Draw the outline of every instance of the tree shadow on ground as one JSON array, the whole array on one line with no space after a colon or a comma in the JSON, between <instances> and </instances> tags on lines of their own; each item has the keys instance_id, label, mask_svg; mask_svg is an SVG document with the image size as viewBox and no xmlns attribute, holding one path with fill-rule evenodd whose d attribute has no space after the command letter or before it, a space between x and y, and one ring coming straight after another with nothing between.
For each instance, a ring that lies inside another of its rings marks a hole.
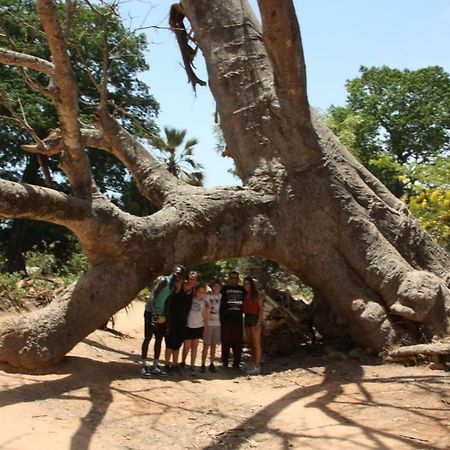
<instances>
[{"instance_id":1,"label":"tree shadow on ground","mask_svg":"<svg viewBox=\"0 0 450 450\"><path fill-rule=\"evenodd\" d=\"M111 382L118 380L125 380L137 378L129 363L113 362L101 362L82 357L68 356L59 366L51 368L51 374L64 376L57 380L46 380L38 383L34 378L32 384L25 384L9 390L0 394L0 407L22 402L30 402L49 399L74 400L80 400L80 396L69 393L79 389L88 388L88 398L91 403L90 411L81 419L81 425L72 437L71 450L80 450L88 448L95 431L102 421L113 399L111 389ZM89 371L77 370L82 367L88 367ZM50 369L39 372L46 374L50 373ZM34 376L37 371L33 371ZM100 379L102 383L98 384Z\"/></svg>"},{"instance_id":2,"label":"tree shadow on ground","mask_svg":"<svg viewBox=\"0 0 450 450\"><path fill-rule=\"evenodd\" d=\"M348 417L341 412L335 410L333 406L347 402L342 397L346 385L354 385L361 399L347 403L352 407L359 405L375 407L403 408L389 403L385 403L375 400L363 384L402 382L413 384L419 388L435 394L442 395L440 387L445 381L441 376L431 376L422 377L403 376L382 378L365 378L362 365L355 361L333 361L316 352L308 357L307 353L298 354L296 358L289 359L287 368L301 369L307 374L323 377L320 383L295 389L250 416L231 429L216 435L214 443L204 448L205 450L221 448L234 449L246 444L258 434L267 433L281 442L284 449L292 448L292 440L301 438L330 440L331 446L337 438L314 434L311 430L299 428L294 434L276 429L270 425L271 420L299 400L312 400L303 407L317 409L338 424L356 428L362 432L370 442L372 448L389 449L383 441L387 439L412 448L423 448L425 443L412 437L374 428L360 420ZM90 402L89 411L84 415L78 428L72 437L70 449L75 450L88 449L96 431L104 419L113 399L114 392L157 405L165 411L173 409L191 412L190 406L172 405L146 397L142 392L152 389L151 385L133 392L112 385L114 381L123 380L137 380L137 365L129 362L134 359L134 354L111 348L104 344L85 342L90 345L121 355L129 361L125 362L109 361L105 362L83 357L69 356L58 366L42 372L60 375L61 379L38 381L34 378L30 379L33 383L18 386L0 394L0 407L23 402L29 402L49 399L80 400L80 396L70 393L79 389L88 388L88 396L84 399ZM434 421L443 426L438 419L432 417L431 413L437 410L425 407L416 407L412 413L418 418ZM283 365L286 359L272 360L268 365L271 373L284 372ZM211 379L241 377L242 373L222 371L216 374L211 374ZM358 445L351 437L339 438L344 446ZM225 417L224 413L219 410L213 414L218 418ZM189 378L166 378L175 383ZM163 389L160 383L157 388Z\"/></svg>"},{"instance_id":3,"label":"tree shadow on ground","mask_svg":"<svg viewBox=\"0 0 450 450\"><path fill-rule=\"evenodd\" d=\"M258 434L267 433L283 442L281 448L289 449L293 447L293 440L301 438L316 440L330 440L329 445L335 445L337 440L345 448L363 448L357 438L317 435L313 433L308 434L308 430L299 428L298 432L294 433L284 432L270 425L271 420L296 402L312 397L312 401L304 406L317 409L333 420L335 424L353 427L361 431L370 443L367 447L388 450L392 449L392 444L387 445L383 440L388 439L395 442L399 445L406 445L410 448L423 449L425 444L428 449L438 448L431 445L425 440L411 436L400 434L394 431L386 431L372 427L362 420L355 420L333 409L333 405L346 403L345 400L337 400L344 393L344 385L355 385L363 399L360 403L354 401L348 402L348 406L358 406L396 408L403 410L405 406L397 406L390 403L376 401L363 383L411 383L423 390L443 395L439 387L447 384L444 378L438 376L369 378L365 378L362 366L355 361L338 362L332 361L326 361L322 383L297 388L263 408L233 428L216 436L214 443L203 448L203 450L211 450L220 448L229 449L234 449L250 442ZM445 416L446 407L438 408L416 407L411 412L418 420L423 419L437 423L442 429L446 429L446 422L430 415L437 412ZM304 370L309 370L307 362L301 365ZM446 405L450 403L443 400Z\"/></svg>"},{"instance_id":4,"label":"tree shadow on ground","mask_svg":"<svg viewBox=\"0 0 450 450\"><path fill-rule=\"evenodd\" d=\"M79 401L87 399L90 403L89 411L81 418L79 427L72 437L70 450L82 450L90 448L92 439L97 429L102 423L113 400L113 393L116 392L139 401L150 403L167 412L171 410L183 411L187 413L193 412L189 405L184 406L180 404L173 405L141 395L151 389L162 389L160 382L165 379L157 379L159 386L151 386L141 387L136 391L125 390L117 386L113 386L113 382L137 380L137 365L127 362L101 361L79 356L68 356L57 366L53 366L46 369L34 370L17 369L5 364L0 364L0 370L13 375L18 373L30 375L30 384L24 384L0 393L0 408L15 404L39 401L50 399ZM35 375L48 375L46 374L61 375L60 379L52 380L36 381ZM72 392L88 388L88 395L84 397ZM186 380L186 378L172 379L165 380L175 382ZM125 352L117 351L118 354L132 355ZM99 345L106 350L112 350L107 346ZM219 411L216 416L223 417ZM96 343L96 347L100 344Z\"/></svg>"}]
</instances>

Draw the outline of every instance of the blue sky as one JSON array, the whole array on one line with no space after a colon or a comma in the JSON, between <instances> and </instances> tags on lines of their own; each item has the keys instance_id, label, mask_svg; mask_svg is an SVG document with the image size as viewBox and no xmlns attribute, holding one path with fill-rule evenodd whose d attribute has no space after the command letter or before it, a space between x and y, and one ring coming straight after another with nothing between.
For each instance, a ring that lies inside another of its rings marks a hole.
<instances>
[{"instance_id":1,"label":"blue sky","mask_svg":"<svg viewBox=\"0 0 450 450\"><path fill-rule=\"evenodd\" d=\"M360 65L371 66L385 65L401 69L414 69L438 64L450 73L450 0L293 0L300 23L307 69L309 101L314 106L326 110L331 104L344 105L346 95L345 80L357 77ZM173 35L167 30L150 28L146 32L149 43L148 60L151 70L141 76L150 86L161 107L158 125L188 130L188 136L199 139L195 159L205 165L207 186L238 183L226 170L232 166L230 161L217 155L214 150L215 140L212 131L213 123L214 101L208 89L199 87L196 96L188 84ZM121 9L133 28L154 25L167 27L167 14L173 1L161 0L143 1L133 0L122 5ZM203 62L199 59L197 64L201 78L207 80Z\"/></svg>"}]
</instances>

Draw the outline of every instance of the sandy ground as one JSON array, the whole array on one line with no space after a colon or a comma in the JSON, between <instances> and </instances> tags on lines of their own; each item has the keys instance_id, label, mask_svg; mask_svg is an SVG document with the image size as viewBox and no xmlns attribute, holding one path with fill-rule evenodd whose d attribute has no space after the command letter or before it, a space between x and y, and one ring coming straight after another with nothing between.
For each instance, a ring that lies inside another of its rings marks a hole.
<instances>
[{"instance_id":1,"label":"sandy ground","mask_svg":"<svg viewBox=\"0 0 450 450\"><path fill-rule=\"evenodd\" d=\"M221 370L216 374L145 379L139 378L137 365L143 325L143 304L135 303L129 311L120 313L116 321L116 333L100 330L93 333L70 353L63 363L45 373L16 373L6 366L0 366L0 446L1 450L162 449L334 449L450 449L450 386L448 372L431 370L426 367L405 367L397 365L363 365L350 359L333 360L318 353L300 352L293 357L272 360L265 363L263 375L250 378L239 372Z\"/></svg>"}]
</instances>

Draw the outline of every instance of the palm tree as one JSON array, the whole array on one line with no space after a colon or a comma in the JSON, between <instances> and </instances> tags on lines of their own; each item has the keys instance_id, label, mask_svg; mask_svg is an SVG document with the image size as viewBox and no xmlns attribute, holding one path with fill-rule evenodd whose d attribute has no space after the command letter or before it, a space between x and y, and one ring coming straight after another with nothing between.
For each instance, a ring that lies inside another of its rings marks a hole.
<instances>
[{"instance_id":1,"label":"palm tree","mask_svg":"<svg viewBox=\"0 0 450 450\"><path fill-rule=\"evenodd\" d=\"M187 130L178 130L174 128L164 127L166 139L159 142L158 149L163 154L159 159L166 168L171 173L176 177L192 185L198 186L202 186L204 178L203 165L196 162L193 158L194 147L198 144L198 140L194 138L186 140L183 149L181 147L186 136Z\"/></svg>"}]
</instances>

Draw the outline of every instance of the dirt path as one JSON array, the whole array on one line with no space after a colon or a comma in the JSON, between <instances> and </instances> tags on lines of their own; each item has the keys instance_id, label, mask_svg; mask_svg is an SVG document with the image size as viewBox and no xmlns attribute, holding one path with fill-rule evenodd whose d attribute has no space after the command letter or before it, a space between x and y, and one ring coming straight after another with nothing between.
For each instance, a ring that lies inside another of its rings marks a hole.
<instances>
[{"instance_id":1,"label":"dirt path","mask_svg":"<svg viewBox=\"0 0 450 450\"><path fill-rule=\"evenodd\" d=\"M0 446L1 450L164 449L290 449L446 449L450 448L450 385L447 372L418 367L363 365L348 359L342 361L301 353L290 359L278 359L266 363L263 376L248 378L241 373L220 371L216 374L145 379L139 379L137 362L142 335L142 304L135 303L130 311L120 313L115 327L122 335L98 330L76 347L61 365L44 374L17 374L3 365L0 369Z\"/></svg>"}]
</instances>

